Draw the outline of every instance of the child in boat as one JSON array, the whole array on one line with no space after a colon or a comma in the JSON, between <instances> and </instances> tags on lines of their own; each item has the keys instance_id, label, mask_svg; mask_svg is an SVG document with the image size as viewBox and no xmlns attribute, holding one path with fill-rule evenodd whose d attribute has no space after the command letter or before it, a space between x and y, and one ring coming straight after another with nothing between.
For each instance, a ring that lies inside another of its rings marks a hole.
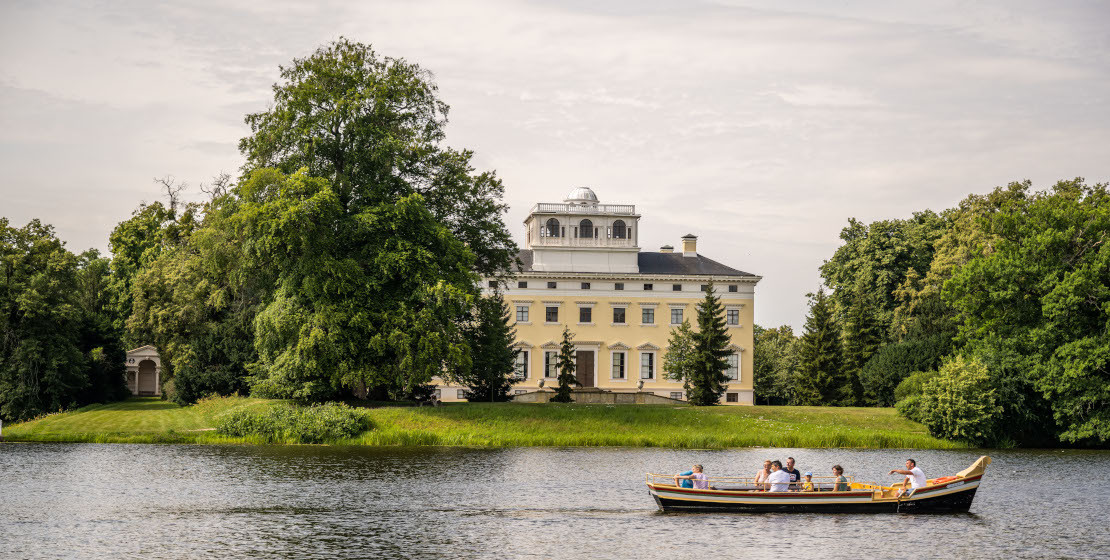
<instances>
[{"instance_id":1,"label":"child in boat","mask_svg":"<svg viewBox=\"0 0 1110 560\"><path fill-rule=\"evenodd\" d=\"M694 489L708 489L708 481L707 477L703 472L703 467L699 463L692 466L692 473L688 475L675 475L675 482L676 486L679 485L679 480L692 480Z\"/></svg>"},{"instance_id":2,"label":"child in boat","mask_svg":"<svg viewBox=\"0 0 1110 560\"><path fill-rule=\"evenodd\" d=\"M836 478L836 482L834 487L834 491L848 491L849 487L847 478L843 476L843 468L839 464L832 466L833 473Z\"/></svg>"},{"instance_id":3,"label":"child in boat","mask_svg":"<svg viewBox=\"0 0 1110 560\"><path fill-rule=\"evenodd\" d=\"M806 492L810 492L814 491L814 485L812 479L812 472L806 472L804 475L804 481L802 485L801 491Z\"/></svg>"}]
</instances>

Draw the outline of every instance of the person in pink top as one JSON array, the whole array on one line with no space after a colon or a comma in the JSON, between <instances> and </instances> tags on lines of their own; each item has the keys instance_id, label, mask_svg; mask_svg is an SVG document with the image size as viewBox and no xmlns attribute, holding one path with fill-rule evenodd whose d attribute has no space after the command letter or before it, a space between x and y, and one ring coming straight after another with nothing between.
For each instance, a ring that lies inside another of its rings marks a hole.
<instances>
[{"instance_id":1,"label":"person in pink top","mask_svg":"<svg viewBox=\"0 0 1110 560\"><path fill-rule=\"evenodd\" d=\"M694 489L708 489L708 481L707 477L703 472L703 467L699 463L692 466L692 474L688 475L675 475L675 485L678 486L678 481L681 479L688 479L692 480Z\"/></svg>"}]
</instances>

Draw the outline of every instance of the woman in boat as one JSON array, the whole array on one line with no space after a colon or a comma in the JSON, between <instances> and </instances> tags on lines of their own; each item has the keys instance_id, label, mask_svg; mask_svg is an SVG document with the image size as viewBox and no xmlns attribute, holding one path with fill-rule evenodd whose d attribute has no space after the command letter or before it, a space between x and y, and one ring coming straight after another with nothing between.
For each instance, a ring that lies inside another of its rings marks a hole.
<instances>
[{"instance_id":1,"label":"woman in boat","mask_svg":"<svg viewBox=\"0 0 1110 560\"><path fill-rule=\"evenodd\" d=\"M840 492L849 490L849 485L846 477L843 476L843 468L838 464L832 467L833 474L836 478L835 480L834 491Z\"/></svg>"},{"instance_id":2,"label":"woman in boat","mask_svg":"<svg viewBox=\"0 0 1110 560\"><path fill-rule=\"evenodd\" d=\"M768 490L767 480L771 471L771 460L765 460L762 469L758 471L754 482L756 486L755 490Z\"/></svg>"}]
</instances>

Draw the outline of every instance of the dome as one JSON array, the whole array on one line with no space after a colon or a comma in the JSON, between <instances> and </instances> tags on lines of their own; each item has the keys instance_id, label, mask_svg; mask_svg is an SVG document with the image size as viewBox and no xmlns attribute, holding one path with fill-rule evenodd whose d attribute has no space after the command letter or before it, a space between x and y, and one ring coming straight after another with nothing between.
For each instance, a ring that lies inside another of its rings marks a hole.
<instances>
[{"instance_id":1,"label":"dome","mask_svg":"<svg viewBox=\"0 0 1110 560\"><path fill-rule=\"evenodd\" d=\"M570 192L564 202L569 203L592 204L598 204L598 199L594 191L587 187L577 187Z\"/></svg>"}]
</instances>

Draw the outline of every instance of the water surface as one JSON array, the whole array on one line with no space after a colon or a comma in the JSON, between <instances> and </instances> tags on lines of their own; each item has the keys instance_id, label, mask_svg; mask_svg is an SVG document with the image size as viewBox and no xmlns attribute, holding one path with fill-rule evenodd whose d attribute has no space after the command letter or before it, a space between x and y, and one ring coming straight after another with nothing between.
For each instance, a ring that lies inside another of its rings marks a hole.
<instances>
[{"instance_id":1,"label":"water surface","mask_svg":"<svg viewBox=\"0 0 1110 560\"><path fill-rule=\"evenodd\" d=\"M793 558L1110 557L1106 512L1110 510L1110 451L996 451L969 515L660 514L643 486L644 472L676 472L697 461L712 475L752 476L764 458L796 457L799 469L824 476L836 462L859 480L893 481L886 473L912 455L930 477L952 474L970 465L981 451L752 449L720 451L683 451L648 449L517 449L495 450L440 448L365 449L306 446L228 446L0 443L0 558L204 557L315 558L391 557L636 558L701 558L790 554Z\"/></svg>"}]
</instances>

